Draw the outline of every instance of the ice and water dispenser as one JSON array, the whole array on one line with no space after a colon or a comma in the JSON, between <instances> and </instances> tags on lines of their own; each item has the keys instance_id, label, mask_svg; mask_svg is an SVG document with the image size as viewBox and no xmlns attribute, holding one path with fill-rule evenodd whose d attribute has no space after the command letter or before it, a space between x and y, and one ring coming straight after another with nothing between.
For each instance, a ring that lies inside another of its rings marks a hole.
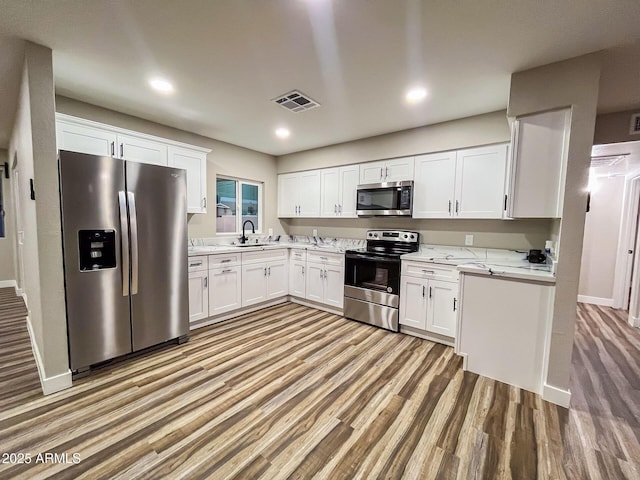
<instances>
[{"instance_id":1,"label":"ice and water dispenser","mask_svg":"<svg viewBox=\"0 0 640 480\"><path fill-rule=\"evenodd\" d=\"M78 234L79 244L80 266L80 271L91 271L112 268L116 268L116 235L115 230L80 230Z\"/></svg>"}]
</instances>

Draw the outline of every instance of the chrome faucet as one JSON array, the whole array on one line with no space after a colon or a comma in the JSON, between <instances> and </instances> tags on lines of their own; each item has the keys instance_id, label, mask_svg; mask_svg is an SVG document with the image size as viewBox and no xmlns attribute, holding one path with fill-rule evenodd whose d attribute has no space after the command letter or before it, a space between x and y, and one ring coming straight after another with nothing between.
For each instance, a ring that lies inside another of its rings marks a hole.
<instances>
[{"instance_id":1,"label":"chrome faucet","mask_svg":"<svg viewBox=\"0 0 640 480\"><path fill-rule=\"evenodd\" d=\"M243 222L242 231L242 237L240 238L240 242L241 244L245 244L248 240L248 239L245 234L245 228L247 223L250 223L252 228L252 233L255 234L255 226L251 220L246 220Z\"/></svg>"}]
</instances>

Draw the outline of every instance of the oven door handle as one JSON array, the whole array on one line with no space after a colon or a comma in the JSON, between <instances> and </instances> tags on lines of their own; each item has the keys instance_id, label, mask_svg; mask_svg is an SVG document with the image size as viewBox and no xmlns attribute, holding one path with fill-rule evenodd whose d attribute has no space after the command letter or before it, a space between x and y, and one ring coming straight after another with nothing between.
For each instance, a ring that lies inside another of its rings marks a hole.
<instances>
[{"instance_id":1,"label":"oven door handle","mask_svg":"<svg viewBox=\"0 0 640 480\"><path fill-rule=\"evenodd\" d=\"M346 253L345 256L346 259L360 259L378 262L387 263L399 263L399 258L387 258L375 256L369 256L365 254L358 254Z\"/></svg>"}]
</instances>

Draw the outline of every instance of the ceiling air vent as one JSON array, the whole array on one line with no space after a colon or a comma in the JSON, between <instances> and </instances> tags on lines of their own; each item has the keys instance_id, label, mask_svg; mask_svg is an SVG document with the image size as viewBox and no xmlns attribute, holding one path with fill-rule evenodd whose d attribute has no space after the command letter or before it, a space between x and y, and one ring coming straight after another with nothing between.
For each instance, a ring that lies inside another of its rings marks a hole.
<instances>
[{"instance_id":1,"label":"ceiling air vent","mask_svg":"<svg viewBox=\"0 0 640 480\"><path fill-rule=\"evenodd\" d=\"M282 107L295 113L297 113L315 108L316 107L320 106L320 104L309 97L296 90L295 90L271 100Z\"/></svg>"},{"instance_id":2,"label":"ceiling air vent","mask_svg":"<svg viewBox=\"0 0 640 480\"><path fill-rule=\"evenodd\" d=\"M611 167L615 165L626 158L630 154L627 153L619 155L599 156L595 156L591 158L591 162L590 166L595 168L602 167Z\"/></svg>"},{"instance_id":3,"label":"ceiling air vent","mask_svg":"<svg viewBox=\"0 0 640 480\"><path fill-rule=\"evenodd\" d=\"M640 134L640 113L637 113L632 115L631 119L630 130L629 134L632 135L636 134Z\"/></svg>"}]
</instances>

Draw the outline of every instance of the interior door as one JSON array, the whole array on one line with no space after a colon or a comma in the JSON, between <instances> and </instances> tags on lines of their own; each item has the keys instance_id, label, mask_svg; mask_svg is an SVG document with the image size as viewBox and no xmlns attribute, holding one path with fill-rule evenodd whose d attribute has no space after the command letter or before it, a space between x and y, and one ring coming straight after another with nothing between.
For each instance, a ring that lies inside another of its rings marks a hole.
<instances>
[{"instance_id":1,"label":"interior door","mask_svg":"<svg viewBox=\"0 0 640 480\"><path fill-rule=\"evenodd\" d=\"M184 170L132 162L126 162L126 176L131 236L131 302L133 347L134 351L164 342L188 334L189 327L188 286L186 174Z\"/></svg>"},{"instance_id":2,"label":"interior door","mask_svg":"<svg viewBox=\"0 0 640 480\"><path fill-rule=\"evenodd\" d=\"M18 293L24 293L24 266L23 259L24 231L22 225L22 214L20 198L20 179L19 170L17 167L17 160L12 174L13 182L12 188L14 203L13 205L15 213L15 225L17 252L17 279Z\"/></svg>"}]
</instances>

